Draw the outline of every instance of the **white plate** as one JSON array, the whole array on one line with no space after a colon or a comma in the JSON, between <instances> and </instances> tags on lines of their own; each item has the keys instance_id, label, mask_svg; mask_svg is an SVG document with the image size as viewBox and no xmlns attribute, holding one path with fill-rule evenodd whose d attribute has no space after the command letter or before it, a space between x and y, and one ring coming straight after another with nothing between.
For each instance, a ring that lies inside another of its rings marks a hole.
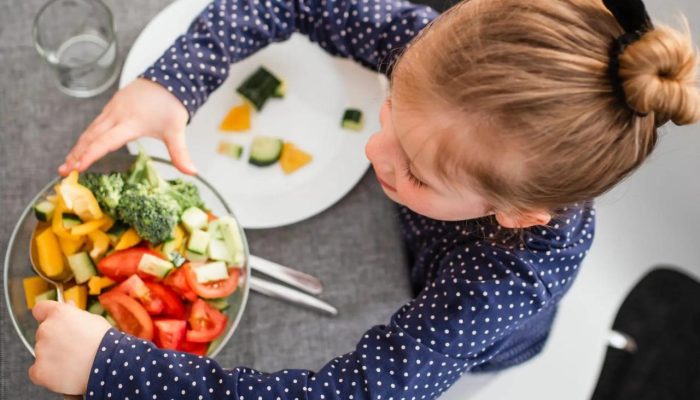
<instances>
[{"instance_id":1,"label":"white plate","mask_svg":"<svg viewBox=\"0 0 700 400\"><path fill-rule=\"evenodd\" d=\"M187 128L187 144L195 164L202 176L214 185L232 207L244 228L270 228L294 223L310 217L328 208L350 191L363 175L369 164L364 154L364 146L370 135L379 128L378 112L385 95L386 81L384 77L362 67L350 60L330 57L318 45L295 33L289 41L272 44L245 60L231 66L229 77L199 110ZM184 33L191 22L210 1L206 0L179 0L168 6L149 23L135 42L125 62L120 81L121 88L134 79L156 60L180 34ZM262 64L287 82L287 94L285 99L268 101L262 112L253 115L251 131L245 133L223 133L217 129L230 108L241 102L234 89L251 73ZM264 169L247 163L249 143L257 135L276 136L290 141L314 156L313 162L290 175L285 175L277 164ZM362 132L347 131L339 126L345 108L359 108L364 112L365 126ZM245 148L242 159L234 160L216 153L217 144L222 140L242 144ZM161 142L151 139L139 139L149 154L168 159L166 148ZM132 142L128 148L133 154L138 146Z\"/></svg>"}]
</instances>

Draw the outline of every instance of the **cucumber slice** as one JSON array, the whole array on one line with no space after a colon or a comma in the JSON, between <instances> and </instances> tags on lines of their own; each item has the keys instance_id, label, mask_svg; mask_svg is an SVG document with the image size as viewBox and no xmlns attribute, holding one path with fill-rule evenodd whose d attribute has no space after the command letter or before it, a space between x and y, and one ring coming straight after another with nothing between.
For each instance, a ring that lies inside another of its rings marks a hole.
<instances>
[{"instance_id":1,"label":"cucumber slice","mask_svg":"<svg viewBox=\"0 0 700 400\"><path fill-rule=\"evenodd\" d=\"M210 222L207 228L207 232L211 235L211 239L216 239L223 240L223 237L219 229L220 223L221 225L220 219L217 219Z\"/></svg>"},{"instance_id":2,"label":"cucumber slice","mask_svg":"<svg viewBox=\"0 0 700 400\"><path fill-rule=\"evenodd\" d=\"M223 280L228 278L229 276L227 267L225 263L221 261L209 263L200 266L193 269L198 283L202 284L210 282Z\"/></svg>"},{"instance_id":3,"label":"cucumber slice","mask_svg":"<svg viewBox=\"0 0 700 400\"><path fill-rule=\"evenodd\" d=\"M174 251L169 254L171 261L176 268L178 268L182 266L186 261L185 257L183 257L178 251Z\"/></svg>"},{"instance_id":4,"label":"cucumber slice","mask_svg":"<svg viewBox=\"0 0 700 400\"><path fill-rule=\"evenodd\" d=\"M167 275L174 266L171 262L149 254L144 254L141 258L138 266L138 270L149 275L156 277L161 279Z\"/></svg>"},{"instance_id":5,"label":"cucumber slice","mask_svg":"<svg viewBox=\"0 0 700 400\"><path fill-rule=\"evenodd\" d=\"M161 252L171 261L172 261L172 254L175 253L179 253L177 246L177 241L174 239L172 239L167 241L163 244Z\"/></svg>"},{"instance_id":6,"label":"cucumber slice","mask_svg":"<svg viewBox=\"0 0 700 400\"><path fill-rule=\"evenodd\" d=\"M51 220L55 208L54 204L48 201L43 201L33 206L36 218L40 221L47 222Z\"/></svg>"},{"instance_id":7,"label":"cucumber slice","mask_svg":"<svg viewBox=\"0 0 700 400\"><path fill-rule=\"evenodd\" d=\"M229 306L228 300L225 298L220 298L216 299L206 300L206 302L216 309L222 311L226 310Z\"/></svg>"},{"instance_id":8,"label":"cucumber slice","mask_svg":"<svg viewBox=\"0 0 700 400\"><path fill-rule=\"evenodd\" d=\"M184 211L181 217L182 222L186 229L190 232L201 229L208 224L208 215L202 210L196 207L191 207Z\"/></svg>"},{"instance_id":9,"label":"cucumber slice","mask_svg":"<svg viewBox=\"0 0 700 400\"><path fill-rule=\"evenodd\" d=\"M210 236L209 233L201 230L194 230L191 234L187 246L187 250L190 252L202 255L206 255L210 240Z\"/></svg>"},{"instance_id":10,"label":"cucumber slice","mask_svg":"<svg viewBox=\"0 0 700 400\"><path fill-rule=\"evenodd\" d=\"M232 257L224 241L217 239L211 239L209 243L208 254L210 259L218 261L223 261L228 263L232 263L233 261Z\"/></svg>"},{"instance_id":11,"label":"cucumber slice","mask_svg":"<svg viewBox=\"0 0 700 400\"><path fill-rule=\"evenodd\" d=\"M209 257L205 254L200 254L189 251L191 250L186 250L185 258L190 261L197 262L203 261L207 261Z\"/></svg>"},{"instance_id":12,"label":"cucumber slice","mask_svg":"<svg viewBox=\"0 0 700 400\"><path fill-rule=\"evenodd\" d=\"M69 256L67 258L69 266L72 271L77 284L81 284L86 282L93 276L98 275L92 260L89 256L87 252L80 252Z\"/></svg>"},{"instance_id":13,"label":"cucumber slice","mask_svg":"<svg viewBox=\"0 0 700 400\"><path fill-rule=\"evenodd\" d=\"M83 223L81 219L75 214L70 213L66 213L62 215L62 219L64 228L69 229L74 226L75 226L79 225Z\"/></svg>"},{"instance_id":14,"label":"cucumber slice","mask_svg":"<svg viewBox=\"0 0 700 400\"><path fill-rule=\"evenodd\" d=\"M258 136L253 139L250 152L249 163L260 167L272 165L278 161L281 155L283 147L283 141L279 138L263 136Z\"/></svg>"},{"instance_id":15,"label":"cucumber slice","mask_svg":"<svg viewBox=\"0 0 700 400\"><path fill-rule=\"evenodd\" d=\"M363 115L361 110L355 109L346 109L343 115L341 126L344 128L356 131L359 131L363 129Z\"/></svg>"},{"instance_id":16,"label":"cucumber slice","mask_svg":"<svg viewBox=\"0 0 700 400\"><path fill-rule=\"evenodd\" d=\"M90 304L90 305L87 310L88 312L99 315L104 316L106 312L106 311L99 301L95 301Z\"/></svg>"},{"instance_id":17,"label":"cucumber slice","mask_svg":"<svg viewBox=\"0 0 700 400\"><path fill-rule=\"evenodd\" d=\"M220 222L219 229L223 237L224 242L231 257L231 262L237 266L243 266L245 257L243 243L240 233L240 230L238 224L235 219L229 216L226 216L219 219Z\"/></svg>"},{"instance_id":18,"label":"cucumber slice","mask_svg":"<svg viewBox=\"0 0 700 400\"><path fill-rule=\"evenodd\" d=\"M274 75L269 71L263 67L260 67L251 75L236 89L238 93L251 103L255 108L258 111L262 110L263 106L270 97L274 96L282 82Z\"/></svg>"},{"instance_id":19,"label":"cucumber slice","mask_svg":"<svg viewBox=\"0 0 700 400\"><path fill-rule=\"evenodd\" d=\"M116 221L114 225L106 232L109 238L112 245L116 245L123 234L123 233L127 231L129 227L128 225L120 221Z\"/></svg>"},{"instance_id":20,"label":"cucumber slice","mask_svg":"<svg viewBox=\"0 0 700 400\"><path fill-rule=\"evenodd\" d=\"M50 300L54 300L54 302L57 298L57 294L56 289L52 289L45 292L38 294L35 298L35 304L39 302L39 301Z\"/></svg>"}]
</instances>

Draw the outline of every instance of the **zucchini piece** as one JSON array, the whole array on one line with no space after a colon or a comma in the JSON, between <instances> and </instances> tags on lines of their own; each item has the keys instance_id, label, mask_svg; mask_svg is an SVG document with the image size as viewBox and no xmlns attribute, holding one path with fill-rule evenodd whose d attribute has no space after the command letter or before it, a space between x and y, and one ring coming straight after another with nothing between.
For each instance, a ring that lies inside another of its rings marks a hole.
<instances>
[{"instance_id":1,"label":"zucchini piece","mask_svg":"<svg viewBox=\"0 0 700 400\"><path fill-rule=\"evenodd\" d=\"M35 297L35 304L39 302L39 301L50 300L54 300L54 302L57 298L57 293L56 289L51 289L40 294Z\"/></svg>"},{"instance_id":2,"label":"zucchini piece","mask_svg":"<svg viewBox=\"0 0 700 400\"><path fill-rule=\"evenodd\" d=\"M283 98L285 97L287 88L286 81L282 80L280 85L279 85L275 91L272 96L274 98Z\"/></svg>"},{"instance_id":3,"label":"zucchini piece","mask_svg":"<svg viewBox=\"0 0 700 400\"><path fill-rule=\"evenodd\" d=\"M183 257L178 251L174 251L169 254L171 261L176 268L178 268L182 266L186 261L185 257Z\"/></svg>"},{"instance_id":4,"label":"zucchini piece","mask_svg":"<svg viewBox=\"0 0 700 400\"><path fill-rule=\"evenodd\" d=\"M224 240L224 242L231 257L231 262L235 265L241 267L244 263L244 251L242 239L240 233L239 227L235 219L229 216L225 216L219 219L220 223L219 228Z\"/></svg>"},{"instance_id":5,"label":"zucchini piece","mask_svg":"<svg viewBox=\"0 0 700 400\"><path fill-rule=\"evenodd\" d=\"M208 263L192 269L195 274L197 282L201 284L228 279L229 276L228 271L226 264L222 261L218 261L216 262Z\"/></svg>"},{"instance_id":6,"label":"zucchini piece","mask_svg":"<svg viewBox=\"0 0 700 400\"><path fill-rule=\"evenodd\" d=\"M80 225L83 223L81 219L75 214L69 213L65 213L62 215L62 219L64 228L69 229L75 226Z\"/></svg>"},{"instance_id":7,"label":"zucchini piece","mask_svg":"<svg viewBox=\"0 0 700 400\"><path fill-rule=\"evenodd\" d=\"M186 210L182 213L181 219L183 224L190 233L196 230L200 230L208 224L208 216L205 212L200 209L196 207L191 207Z\"/></svg>"},{"instance_id":8,"label":"zucchini piece","mask_svg":"<svg viewBox=\"0 0 700 400\"><path fill-rule=\"evenodd\" d=\"M217 153L224 155L237 160L241 158L243 152L243 148L241 145L224 141L221 141L218 146Z\"/></svg>"},{"instance_id":9,"label":"zucchini piece","mask_svg":"<svg viewBox=\"0 0 700 400\"><path fill-rule=\"evenodd\" d=\"M245 80L236 90L241 95L253 105L257 111L261 111L267 100L275 94L282 83L280 79L279 79L269 71L263 67L259 67L256 71Z\"/></svg>"},{"instance_id":10,"label":"zucchini piece","mask_svg":"<svg viewBox=\"0 0 700 400\"><path fill-rule=\"evenodd\" d=\"M141 259L138 265L138 270L149 275L156 277L161 279L167 275L170 270L174 268L174 265L170 262L161 258L154 256L150 254L144 254Z\"/></svg>"},{"instance_id":11,"label":"zucchini piece","mask_svg":"<svg viewBox=\"0 0 700 400\"><path fill-rule=\"evenodd\" d=\"M250 152L249 163L256 166L262 167L271 165L277 162L281 155L283 147L283 140L274 137L258 136L253 139Z\"/></svg>"},{"instance_id":12,"label":"zucchini piece","mask_svg":"<svg viewBox=\"0 0 700 400\"><path fill-rule=\"evenodd\" d=\"M197 254L206 255L210 240L210 236L209 233L201 230L194 230L191 235L188 241L187 247L187 251Z\"/></svg>"},{"instance_id":13,"label":"zucchini piece","mask_svg":"<svg viewBox=\"0 0 700 400\"><path fill-rule=\"evenodd\" d=\"M216 309L222 311L226 310L229 306L228 300L225 298L220 298L216 299L206 300L207 303Z\"/></svg>"},{"instance_id":14,"label":"zucchini piece","mask_svg":"<svg viewBox=\"0 0 700 400\"><path fill-rule=\"evenodd\" d=\"M228 263L232 263L233 261L232 257L224 241L217 239L211 239L209 243L208 254L210 259L218 261L223 261Z\"/></svg>"},{"instance_id":15,"label":"zucchini piece","mask_svg":"<svg viewBox=\"0 0 700 400\"><path fill-rule=\"evenodd\" d=\"M357 109L346 109L343 115L341 126L344 128L356 131L361 131L363 128L363 115L361 110Z\"/></svg>"},{"instance_id":16,"label":"zucchini piece","mask_svg":"<svg viewBox=\"0 0 700 400\"><path fill-rule=\"evenodd\" d=\"M54 204L48 201L41 201L33 207L35 214L36 218L40 221L47 222L51 220L55 208Z\"/></svg>"},{"instance_id":17,"label":"zucchini piece","mask_svg":"<svg viewBox=\"0 0 700 400\"><path fill-rule=\"evenodd\" d=\"M72 271L77 284L81 284L86 282L93 276L98 275L92 260L89 256L87 252L80 252L67 257L69 266Z\"/></svg>"},{"instance_id":18,"label":"zucchini piece","mask_svg":"<svg viewBox=\"0 0 700 400\"><path fill-rule=\"evenodd\" d=\"M191 250L186 250L185 258L190 261L197 262L203 261L207 261L209 257L205 254L200 254L189 251Z\"/></svg>"},{"instance_id":19,"label":"zucchini piece","mask_svg":"<svg viewBox=\"0 0 700 400\"><path fill-rule=\"evenodd\" d=\"M89 312L97 315L104 316L106 312L106 311L99 301L93 301L89 306L87 310Z\"/></svg>"}]
</instances>

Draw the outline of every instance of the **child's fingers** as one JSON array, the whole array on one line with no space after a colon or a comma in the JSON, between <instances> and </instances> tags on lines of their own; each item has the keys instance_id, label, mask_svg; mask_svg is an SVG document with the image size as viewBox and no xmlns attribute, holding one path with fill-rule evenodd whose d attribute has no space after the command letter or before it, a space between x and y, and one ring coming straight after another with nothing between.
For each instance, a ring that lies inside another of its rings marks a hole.
<instances>
[{"instance_id":1,"label":"child's fingers","mask_svg":"<svg viewBox=\"0 0 700 400\"><path fill-rule=\"evenodd\" d=\"M37 303L35 305L32 309L32 314L37 321L42 322L61 305L57 301L45 300Z\"/></svg>"},{"instance_id":2,"label":"child's fingers","mask_svg":"<svg viewBox=\"0 0 700 400\"><path fill-rule=\"evenodd\" d=\"M91 143L107 131L114 126L115 122L110 118L105 118L91 125L80 137L78 141L66 157L64 164L59 167L59 173L66 175L72 170L77 169L81 169L79 163L80 160L85 151L90 147Z\"/></svg>"},{"instance_id":3,"label":"child's fingers","mask_svg":"<svg viewBox=\"0 0 700 400\"><path fill-rule=\"evenodd\" d=\"M166 136L165 143L167 147L173 163L179 170L186 174L193 175L197 173L196 167L194 165L187 149L184 132L178 132L178 133Z\"/></svg>"},{"instance_id":4,"label":"child's fingers","mask_svg":"<svg viewBox=\"0 0 700 400\"><path fill-rule=\"evenodd\" d=\"M131 140L136 136L132 129L128 128L123 124L118 124L102 134L96 137L79 157L77 161L79 165L78 170L83 171L91 165L97 160L101 158L108 153L118 149Z\"/></svg>"}]
</instances>

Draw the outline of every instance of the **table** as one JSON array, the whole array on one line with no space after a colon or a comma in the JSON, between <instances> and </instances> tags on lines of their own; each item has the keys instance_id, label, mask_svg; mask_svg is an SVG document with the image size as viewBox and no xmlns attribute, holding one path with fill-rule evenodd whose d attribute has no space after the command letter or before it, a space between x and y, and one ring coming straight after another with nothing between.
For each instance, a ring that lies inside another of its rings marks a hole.
<instances>
[{"instance_id":1,"label":"table","mask_svg":"<svg viewBox=\"0 0 700 400\"><path fill-rule=\"evenodd\" d=\"M596 241L572 291L564 301L549 342L543 354L527 364L493 376L465 376L442 399L588 399L596 380L604 352L606 333L627 290L655 263L666 262L681 265L694 276L700 276L700 265L694 252L698 241L700 184L696 173L700 168L700 128L670 129L650 163L620 187L599 201L599 223ZM336 355L352 350L362 333L373 324L383 323L411 295L394 206L383 196L370 171L342 201L316 217L288 227L248 232L251 249L254 254L288 264L322 278L327 288L322 298L340 308L340 316L333 319L252 293L245 315L230 345L216 359L226 367L243 365L269 371L290 367L316 369ZM66 97L53 87L51 77L31 44L31 22L44 0L26 0L0 3L0 123L0 251L3 256L13 227L27 201L55 174L55 170L77 137L111 96L115 88L93 99L81 100ZM57 399L55 395L32 385L25 373L33 361L28 351L21 345L12 326L3 300L0 304L0 399ZM142 28L166 4L169 0L129 1L104 0L114 12L122 59ZM700 4L692 0L647 1L651 13L668 21L678 9L685 12L692 25L700 26ZM450 2L439 0L431 4L443 9Z\"/></svg>"}]
</instances>

